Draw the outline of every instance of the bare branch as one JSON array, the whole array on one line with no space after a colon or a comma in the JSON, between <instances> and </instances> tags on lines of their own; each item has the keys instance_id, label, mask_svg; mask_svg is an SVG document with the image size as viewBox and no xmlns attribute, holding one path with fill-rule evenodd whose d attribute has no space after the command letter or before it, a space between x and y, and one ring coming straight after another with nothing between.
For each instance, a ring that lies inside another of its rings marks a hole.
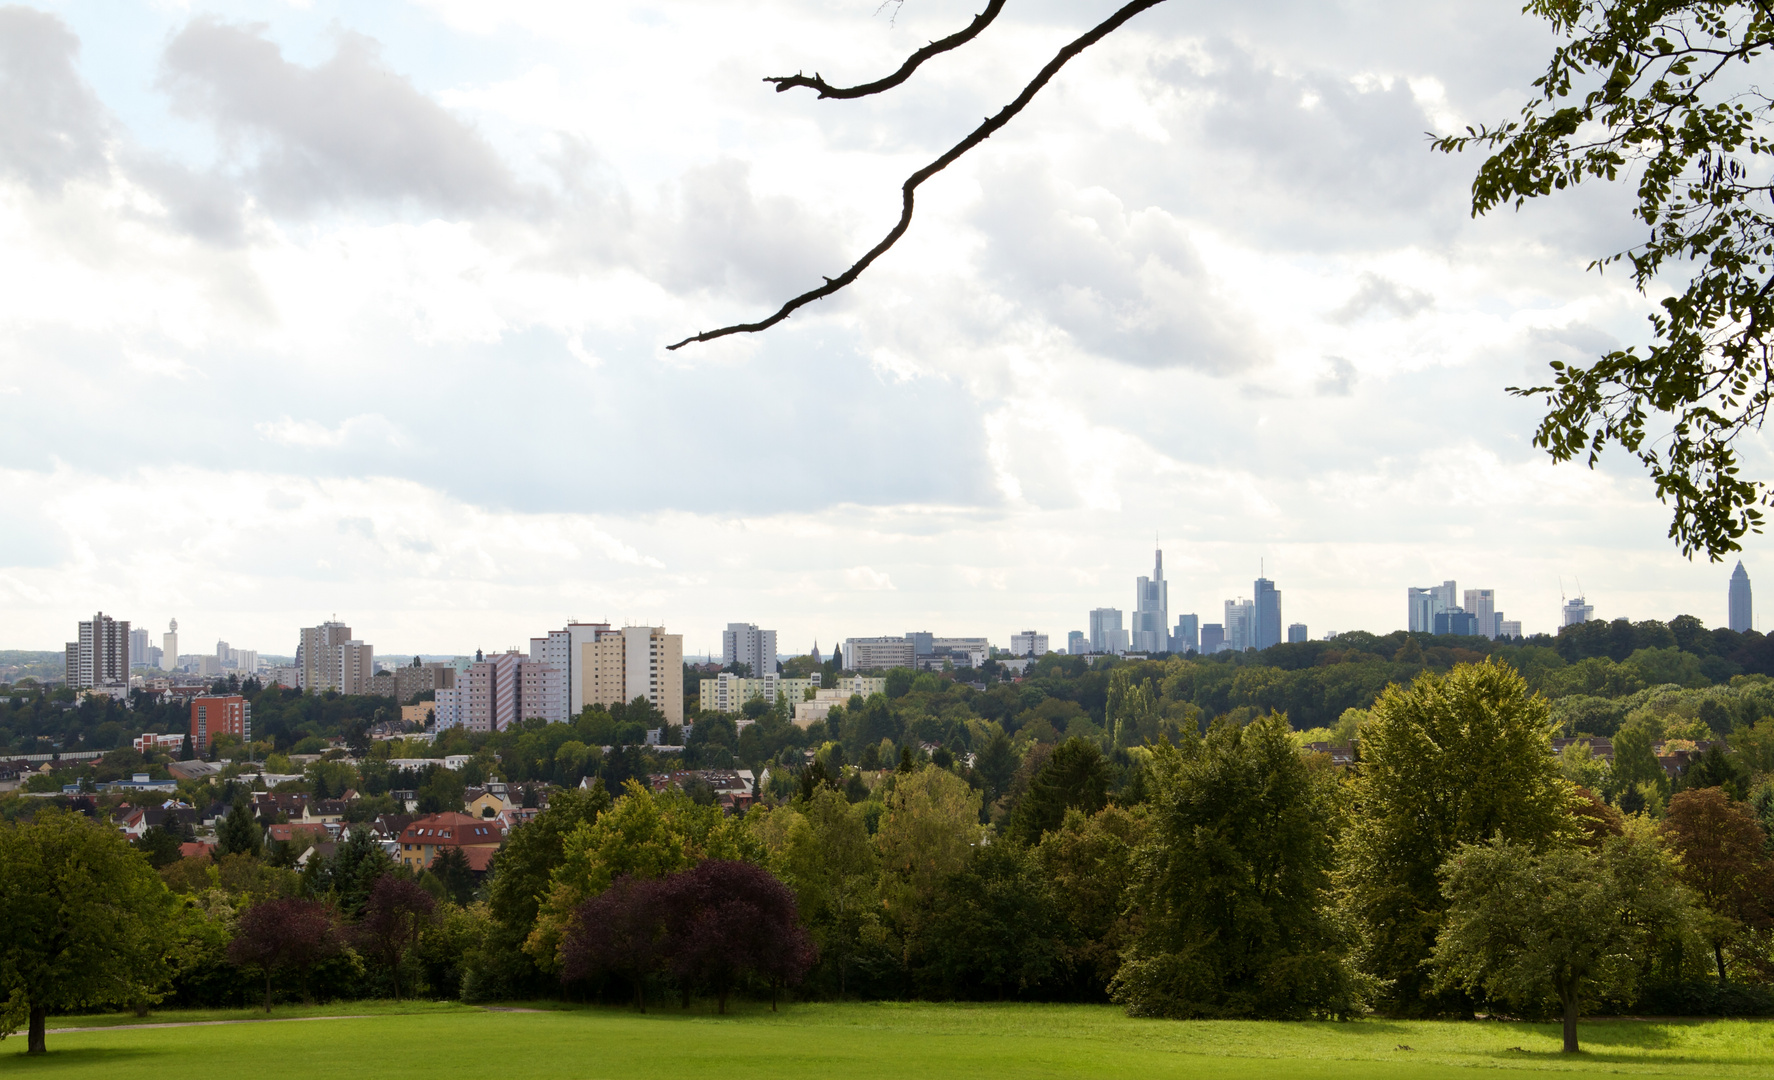
<instances>
[{"instance_id":1,"label":"bare branch","mask_svg":"<svg viewBox=\"0 0 1774 1080\"><path fill-rule=\"evenodd\" d=\"M888 250L907 232L913 215L916 189L1011 121L1068 62L1142 12L1162 4L1166 0L1132 0L1107 19L1060 50L1011 103L985 121L968 136L930 164L912 174L902 185L902 214L890 232L838 278L825 278L825 285L795 297L770 316L758 322L732 325L694 335L668 347L672 351L689 344L705 342L733 334L760 332L781 322L797 309L832 294L854 282L878 257Z\"/></svg>"},{"instance_id":2,"label":"bare branch","mask_svg":"<svg viewBox=\"0 0 1774 1080\"><path fill-rule=\"evenodd\" d=\"M817 90L819 98L857 98L885 91L903 83L927 60L965 44L985 29L1003 9L1007 0L990 0L986 8L963 30L933 42L913 53L895 73L877 81L852 87L835 87L829 84L817 73L811 77L800 74L788 77L767 77L763 81L776 84L775 89L780 93L794 87L805 87Z\"/></svg>"}]
</instances>

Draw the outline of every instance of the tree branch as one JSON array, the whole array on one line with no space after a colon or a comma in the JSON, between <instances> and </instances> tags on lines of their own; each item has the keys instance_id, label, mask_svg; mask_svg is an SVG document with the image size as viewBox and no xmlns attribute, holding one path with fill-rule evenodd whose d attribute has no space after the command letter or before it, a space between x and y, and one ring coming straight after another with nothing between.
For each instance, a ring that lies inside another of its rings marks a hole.
<instances>
[{"instance_id":1,"label":"tree branch","mask_svg":"<svg viewBox=\"0 0 1774 1080\"><path fill-rule=\"evenodd\" d=\"M986 120L968 136L930 164L912 174L902 185L902 213L897 223L887 235L838 278L825 278L826 285L794 297L769 317L757 322L732 325L694 335L668 347L674 351L688 344L705 342L733 334L761 332L787 319L793 311L832 294L854 282L878 257L888 250L907 232L913 215L916 189L1011 121L1068 62L1142 12L1165 2L1165 0L1132 0L1107 19L1060 50L1011 103Z\"/></svg>"},{"instance_id":2,"label":"tree branch","mask_svg":"<svg viewBox=\"0 0 1774 1080\"><path fill-rule=\"evenodd\" d=\"M879 93L897 86L906 81L923 62L967 43L985 29L1002 10L1007 0L990 0L986 8L964 29L947 37L933 42L913 53L895 73L877 81L852 87L835 87L829 84L817 73L811 78L803 74L787 77L767 77L763 81L776 84L775 89L780 93L794 87L805 87L817 90L819 98L856 98Z\"/></svg>"}]
</instances>

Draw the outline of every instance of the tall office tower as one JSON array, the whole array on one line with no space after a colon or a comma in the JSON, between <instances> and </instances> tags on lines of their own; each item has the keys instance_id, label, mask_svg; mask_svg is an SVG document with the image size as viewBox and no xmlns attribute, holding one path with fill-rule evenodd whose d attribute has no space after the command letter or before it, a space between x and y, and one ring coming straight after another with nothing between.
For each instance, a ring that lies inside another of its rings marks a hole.
<instances>
[{"instance_id":1,"label":"tall office tower","mask_svg":"<svg viewBox=\"0 0 1774 1080\"><path fill-rule=\"evenodd\" d=\"M1509 640L1523 637L1520 620L1499 620L1499 636Z\"/></svg>"},{"instance_id":2,"label":"tall office tower","mask_svg":"<svg viewBox=\"0 0 1774 1080\"><path fill-rule=\"evenodd\" d=\"M760 630L756 624L729 623L722 635L722 665L743 664L749 666L753 678L760 678L777 673L777 657L776 630Z\"/></svg>"},{"instance_id":3,"label":"tall office tower","mask_svg":"<svg viewBox=\"0 0 1774 1080\"><path fill-rule=\"evenodd\" d=\"M1011 636L1010 652L1015 656L1030 656L1039 657L1049 652L1048 635L1029 630Z\"/></svg>"},{"instance_id":4,"label":"tall office tower","mask_svg":"<svg viewBox=\"0 0 1774 1080\"><path fill-rule=\"evenodd\" d=\"M65 673L69 688L80 689L102 686L127 686L129 678L130 623L115 620L98 612L92 620L78 623L78 640L65 645Z\"/></svg>"},{"instance_id":5,"label":"tall office tower","mask_svg":"<svg viewBox=\"0 0 1774 1080\"><path fill-rule=\"evenodd\" d=\"M1103 654L1120 654L1128 651L1128 634L1123 627L1121 609L1099 608L1089 612L1089 641L1092 652Z\"/></svg>"},{"instance_id":6,"label":"tall office tower","mask_svg":"<svg viewBox=\"0 0 1774 1080\"><path fill-rule=\"evenodd\" d=\"M1464 593L1463 610L1476 618L1476 633L1487 638L1494 639L1497 633L1497 616L1494 589L1466 589Z\"/></svg>"},{"instance_id":7,"label":"tall office tower","mask_svg":"<svg viewBox=\"0 0 1774 1080\"><path fill-rule=\"evenodd\" d=\"M1224 638L1226 650L1240 652L1254 646L1254 635L1255 609L1253 601L1239 600L1224 602Z\"/></svg>"},{"instance_id":8,"label":"tall office tower","mask_svg":"<svg viewBox=\"0 0 1774 1080\"><path fill-rule=\"evenodd\" d=\"M150 646L148 631L144 628L134 628L129 633L130 650L129 663L131 668L147 666Z\"/></svg>"},{"instance_id":9,"label":"tall office tower","mask_svg":"<svg viewBox=\"0 0 1774 1080\"><path fill-rule=\"evenodd\" d=\"M1731 576L1728 595L1728 628L1739 633L1750 631L1753 627L1752 594L1750 580L1740 559Z\"/></svg>"},{"instance_id":10,"label":"tall office tower","mask_svg":"<svg viewBox=\"0 0 1774 1080\"><path fill-rule=\"evenodd\" d=\"M1227 650L1227 645L1225 635L1225 627L1221 624L1215 624L1209 623L1202 626L1200 632L1200 651L1203 656Z\"/></svg>"},{"instance_id":11,"label":"tall office tower","mask_svg":"<svg viewBox=\"0 0 1774 1080\"><path fill-rule=\"evenodd\" d=\"M1282 620L1281 595L1271 580L1261 577L1253 583L1254 624L1251 634L1251 645L1260 650L1282 643L1284 628Z\"/></svg>"},{"instance_id":12,"label":"tall office tower","mask_svg":"<svg viewBox=\"0 0 1774 1080\"><path fill-rule=\"evenodd\" d=\"M162 670L170 672L176 670L178 666L178 625L175 617L169 621L168 631L163 635L161 665Z\"/></svg>"},{"instance_id":13,"label":"tall office tower","mask_svg":"<svg viewBox=\"0 0 1774 1080\"><path fill-rule=\"evenodd\" d=\"M1151 653L1166 652L1169 648L1168 599L1167 584L1163 577L1162 550L1155 550L1154 574L1149 578L1141 576L1136 581L1136 605L1132 616L1131 637L1131 651Z\"/></svg>"},{"instance_id":14,"label":"tall office tower","mask_svg":"<svg viewBox=\"0 0 1774 1080\"><path fill-rule=\"evenodd\" d=\"M1410 632L1433 633L1436 615L1445 613L1446 609L1441 602L1441 590L1437 587L1420 588L1411 586L1407 591L1408 614L1407 619L1407 628Z\"/></svg>"},{"instance_id":15,"label":"tall office tower","mask_svg":"<svg viewBox=\"0 0 1774 1080\"><path fill-rule=\"evenodd\" d=\"M1081 631L1070 631L1067 638L1067 655L1082 655L1089 652L1089 642L1086 634Z\"/></svg>"},{"instance_id":16,"label":"tall office tower","mask_svg":"<svg viewBox=\"0 0 1774 1080\"><path fill-rule=\"evenodd\" d=\"M1287 626L1287 642L1292 643L1301 643L1309 641L1308 626L1302 623L1294 623Z\"/></svg>"},{"instance_id":17,"label":"tall office tower","mask_svg":"<svg viewBox=\"0 0 1774 1080\"><path fill-rule=\"evenodd\" d=\"M1171 636L1170 652L1180 655L1193 651L1200 652L1199 637L1199 618L1194 614L1179 615L1174 632Z\"/></svg>"},{"instance_id":18,"label":"tall office tower","mask_svg":"<svg viewBox=\"0 0 1774 1080\"><path fill-rule=\"evenodd\" d=\"M1567 601L1562 610L1562 626L1578 625L1589 621L1593 616L1594 609L1592 605L1587 604L1585 597L1579 596Z\"/></svg>"}]
</instances>

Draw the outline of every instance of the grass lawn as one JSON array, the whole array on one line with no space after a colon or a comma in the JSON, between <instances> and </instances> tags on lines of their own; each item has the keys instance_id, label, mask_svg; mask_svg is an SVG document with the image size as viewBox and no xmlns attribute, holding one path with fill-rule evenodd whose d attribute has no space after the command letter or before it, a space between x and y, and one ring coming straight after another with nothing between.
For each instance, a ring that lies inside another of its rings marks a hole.
<instances>
[{"instance_id":1,"label":"grass lawn","mask_svg":"<svg viewBox=\"0 0 1774 1080\"><path fill-rule=\"evenodd\" d=\"M362 1018L219 1026L128 1028L49 1035L49 1055L27 1059L21 1035L0 1047L0 1074L140 1080L364 1078L368 1080L653 1080L783 1080L788 1077L902 1080L1077 1077L1302 1078L1458 1076L1473 1068L1694 1077L1774 1077L1774 1021L1595 1022L1582 1025L1583 1055L1565 1058L1555 1025L1368 1021L1349 1023L1170 1022L1129 1019L1113 1007L896 1004L801 1004L776 1014L749 1002L723 1018L702 1007L685 1014L669 1004L646 1016L604 1008L505 1012L451 1004L354 1002L323 1009L279 1009L274 1018L357 1015ZM157 1013L147 1023L252 1019L262 1012ZM133 1015L52 1019L50 1028L141 1025Z\"/></svg>"}]
</instances>

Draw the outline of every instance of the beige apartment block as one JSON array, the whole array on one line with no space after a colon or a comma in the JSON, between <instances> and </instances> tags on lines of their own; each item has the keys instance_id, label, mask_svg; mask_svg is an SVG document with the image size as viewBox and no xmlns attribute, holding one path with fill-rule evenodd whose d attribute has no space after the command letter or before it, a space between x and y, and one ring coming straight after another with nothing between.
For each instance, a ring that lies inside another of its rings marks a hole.
<instances>
[{"instance_id":1,"label":"beige apartment block","mask_svg":"<svg viewBox=\"0 0 1774 1080\"><path fill-rule=\"evenodd\" d=\"M576 704L576 710L588 705L610 706L644 696L663 713L671 725L683 724L682 661L682 635L666 633L664 627L630 627L598 633L593 641L581 645L582 697Z\"/></svg>"}]
</instances>

